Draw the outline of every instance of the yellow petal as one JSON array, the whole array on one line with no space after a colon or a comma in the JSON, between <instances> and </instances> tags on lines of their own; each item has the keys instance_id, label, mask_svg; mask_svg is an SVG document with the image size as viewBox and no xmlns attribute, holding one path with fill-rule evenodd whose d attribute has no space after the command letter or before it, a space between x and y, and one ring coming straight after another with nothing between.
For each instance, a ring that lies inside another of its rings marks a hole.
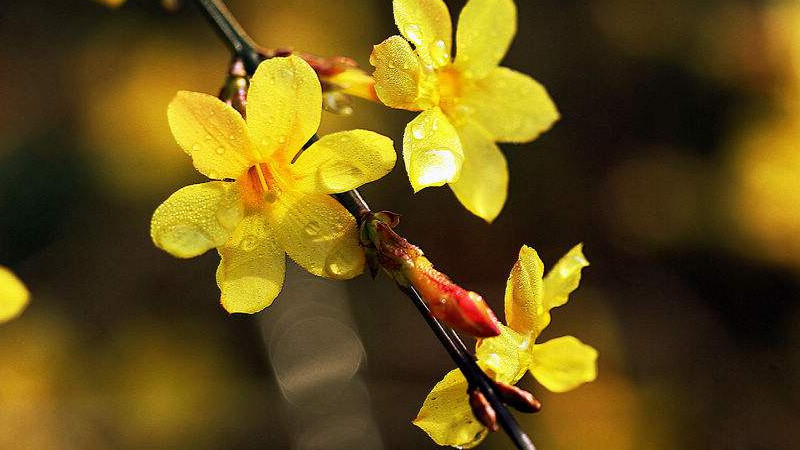
<instances>
[{"instance_id":1,"label":"yellow petal","mask_svg":"<svg viewBox=\"0 0 800 450\"><path fill-rule=\"evenodd\" d=\"M338 279L347 279L359 275L363 271L365 259L363 251L359 244L355 220L344 208L330 196L323 194L307 194L293 191L284 193L271 211L277 224L278 241L291 258L301 266L315 275Z\"/></svg>"},{"instance_id":2,"label":"yellow petal","mask_svg":"<svg viewBox=\"0 0 800 450\"><path fill-rule=\"evenodd\" d=\"M484 129L467 120L456 128L463 148L464 158L460 176L457 181L450 183L451 188L460 202L471 212L490 223L498 216L504 205L507 197L508 183L508 170L506 160L503 154Z\"/></svg>"},{"instance_id":3,"label":"yellow petal","mask_svg":"<svg viewBox=\"0 0 800 450\"><path fill-rule=\"evenodd\" d=\"M514 385L524 374L528 369L532 360L533 341L529 335L521 335L512 329L500 324L501 334L498 336L479 340L476 349L476 357L481 365L490 375L494 380Z\"/></svg>"},{"instance_id":4,"label":"yellow petal","mask_svg":"<svg viewBox=\"0 0 800 450\"><path fill-rule=\"evenodd\" d=\"M414 44L421 58L428 64L438 67L448 64L450 60L452 33L451 19L446 4L441 0L394 0L393 6L395 21L402 35Z\"/></svg>"},{"instance_id":5,"label":"yellow petal","mask_svg":"<svg viewBox=\"0 0 800 450\"><path fill-rule=\"evenodd\" d=\"M559 260L557 264L550 270L544 278L544 287L543 306L545 310L549 310L555 307L561 306L567 302L569 294L578 287L581 277L581 270L589 264L582 252L582 244L578 244Z\"/></svg>"},{"instance_id":6,"label":"yellow petal","mask_svg":"<svg viewBox=\"0 0 800 450\"><path fill-rule=\"evenodd\" d=\"M0 323L4 323L19 316L27 306L30 300L30 295L27 289L21 281L7 268L0 266Z\"/></svg>"},{"instance_id":7,"label":"yellow petal","mask_svg":"<svg viewBox=\"0 0 800 450\"><path fill-rule=\"evenodd\" d=\"M461 142L455 129L439 108L433 108L420 114L408 124L405 129L403 143L403 158L411 184L415 192L429 186L440 186L457 180L460 174L464 158Z\"/></svg>"},{"instance_id":8,"label":"yellow petal","mask_svg":"<svg viewBox=\"0 0 800 450\"><path fill-rule=\"evenodd\" d=\"M353 130L330 134L323 137L305 150L291 167L298 188L307 192L338 193L353 189L384 176L394 167L396 156L392 140L375 132L363 130Z\"/></svg>"},{"instance_id":9,"label":"yellow petal","mask_svg":"<svg viewBox=\"0 0 800 450\"><path fill-rule=\"evenodd\" d=\"M408 42L400 36L392 36L374 47L369 61L375 68L373 75L375 92L381 102L390 107L409 110L423 110L433 107L438 100L436 73L431 69L425 68L417 55L411 48Z\"/></svg>"},{"instance_id":10,"label":"yellow petal","mask_svg":"<svg viewBox=\"0 0 800 450\"><path fill-rule=\"evenodd\" d=\"M484 439L488 431L482 424L475 419L469 406L467 391L468 385L462 373L457 369L451 371L434 387L425 400L423 405L413 423L424 431L439 445L447 445L468 448L474 447Z\"/></svg>"},{"instance_id":11,"label":"yellow petal","mask_svg":"<svg viewBox=\"0 0 800 450\"><path fill-rule=\"evenodd\" d=\"M518 259L511 271L506 285L504 305L507 325L522 335L531 334L534 339L549 321L549 317L542 317L545 312L542 306L544 287L542 276L544 266L536 251L532 248L524 245L520 250Z\"/></svg>"},{"instance_id":12,"label":"yellow petal","mask_svg":"<svg viewBox=\"0 0 800 450\"><path fill-rule=\"evenodd\" d=\"M221 259L216 275L217 283L221 291L221 304L229 313L255 313L270 305L279 293L283 283L285 268L285 253L277 242L274 230L267 224L263 215L255 214L244 218L230 239L218 249Z\"/></svg>"},{"instance_id":13,"label":"yellow petal","mask_svg":"<svg viewBox=\"0 0 800 450\"><path fill-rule=\"evenodd\" d=\"M281 158L290 160L312 136L319 127L322 104L321 87L316 74L309 64L299 57L293 56L271 58L261 63L252 78L247 100L247 126L261 162L274 155Z\"/></svg>"},{"instance_id":14,"label":"yellow petal","mask_svg":"<svg viewBox=\"0 0 800 450\"><path fill-rule=\"evenodd\" d=\"M477 78L482 78L498 65L505 55L516 32L517 13L515 4L513 0L469 0L460 13L456 34L457 54L455 64L466 76Z\"/></svg>"},{"instance_id":15,"label":"yellow petal","mask_svg":"<svg viewBox=\"0 0 800 450\"><path fill-rule=\"evenodd\" d=\"M243 117L231 107L215 97L203 93L180 91L168 105L168 119L171 130L176 140L185 152L190 155L197 170L212 179L237 178L252 165L253 159L250 142Z\"/></svg>"},{"instance_id":16,"label":"yellow petal","mask_svg":"<svg viewBox=\"0 0 800 450\"><path fill-rule=\"evenodd\" d=\"M175 192L156 209L151 221L151 237L156 246L177 257L188 258L200 255L210 249L224 244L242 218L243 208L235 183L215 181L185 187Z\"/></svg>"},{"instance_id":17,"label":"yellow petal","mask_svg":"<svg viewBox=\"0 0 800 450\"><path fill-rule=\"evenodd\" d=\"M533 362L530 368L532 374L543 386L554 392L563 392L573 389L583 383L593 381L597 375L597 367L596 362L598 354L594 348L583 343L573 336L563 336L543 343L534 345L533 354Z\"/></svg>"},{"instance_id":18,"label":"yellow petal","mask_svg":"<svg viewBox=\"0 0 800 450\"><path fill-rule=\"evenodd\" d=\"M465 86L463 92L452 113L463 118L471 118L489 131L495 141L504 142L527 142L533 140L540 134L550 128L559 117L556 107L543 86L531 77L504 67L499 67L492 70L487 77Z\"/></svg>"}]
</instances>

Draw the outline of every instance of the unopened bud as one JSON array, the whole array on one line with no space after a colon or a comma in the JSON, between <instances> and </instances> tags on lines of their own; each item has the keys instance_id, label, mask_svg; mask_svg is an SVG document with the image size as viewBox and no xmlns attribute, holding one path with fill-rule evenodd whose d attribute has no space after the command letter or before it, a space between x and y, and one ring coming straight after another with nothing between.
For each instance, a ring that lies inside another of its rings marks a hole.
<instances>
[{"instance_id":1,"label":"unopened bud","mask_svg":"<svg viewBox=\"0 0 800 450\"><path fill-rule=\"evenodd\" d=\"M480 423L487 427L490 431L494 432L499 430L496 413L494 409L489 403L484 394L479 389L472 389L468 391L469 399L469 404L473 414Z\"/></svg>"},{"instance_id":2,"label":"unopened bud","mask_svg":"<svg viewBox=\"0 0 800 450\"><path fill-rule=\"evenodd\" d=\"M531 393L516 386L500 382L496 382L496 387L498 395L504 403L505 403L521 412L530 413L534 413L540 411L542 406L541 402Z\"/></svg>"},{"instance_id":3,"label":"unopened bud","mask_svg":"<svg viewBox=\"0 0 800 450\"><path fill-rule=\"evenodd\" d=\"M401 285L414 287L418 292L430 310L432 315L454 329L468 333L479 338L492 337L500 334L500 329L495 315L479 294L464 289L451 281L447 276L436 270L420 249L395 233L391 228L399 223L399 216L392 213L382 212L363 219L361 234L361 241L364 246L375 248L375 258L384 269Z\"/></svg>"}]
</instances>

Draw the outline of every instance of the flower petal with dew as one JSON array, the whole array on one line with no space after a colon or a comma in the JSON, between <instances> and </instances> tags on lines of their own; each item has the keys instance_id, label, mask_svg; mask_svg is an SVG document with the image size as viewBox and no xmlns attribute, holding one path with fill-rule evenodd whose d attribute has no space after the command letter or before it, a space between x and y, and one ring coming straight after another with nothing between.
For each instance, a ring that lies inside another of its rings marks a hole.
<instances>
[{"instance_id":1,"label":"flower petal with dew","mask_svg":"<svg viewBox=\"0 0 800 450\"><path fill-rule=\"evenodd\" d=\"M194 92L180 91L168 106L168 117L170 128L176 140L186 153L190 155L197 170L211 179L237 179L255 162L252 148L243 117L235 110L212 95Z\"/></svg>"},{"instance_id":2,"label":"flower petal with dew","mask_svg":"<svg viewBox=\"0 0 800 450\"><path fill-rule=\"evenodd\" d=\"M370 63L376 67L373 76L375 80L374 88L377 96L384 104L393 108L412 110L424 110L434 107L438 101L438 94L436 90L437 79L435 73L431 69L426 68L408 42L400 36L392 36L374 47L370 57Z\"/></svg>"},{"instance_id":3,"label":"flower petal with dew","mask_svg":"<svg viewBox=\"0 0 800 450\"><path fill-rule=\"evenodd\" d=\"M457 180L460 175L464 157L461 142L455 129L440 109L436 108L422 112L406 126L404 134L403 156L414 193L428 186L440 186Z\"/></svg>"},{"instance_id":4,"label":"flower petal with dew","mask_svg":"<svg viewBox=\"0 0 800 450\"><path fill-rule=\"evenodd\" d=\"M457 198L468 210L489 222L495 219L505 203L508 186L508 172L505 160L494 142L529 142L551 127L560 115L542 85L526 75L498 66L508 49L516 30L516 6L512 0L468 0L460 15L456 38L456 54L454 62L451 53L452 30L449 13L443 0L393 0L394 18L401 33L414 47L396 35L375 46L369 62L375 67L374 75L376 96L387 106L410 110L437 111L460 131L454 139L460 140L464 162L436 152L423 159L413 159L415 141L409 138L407 126L403 152L409 179L415 192L427 186L439 186L450 183ZM436 176L429 182L420 179L420 172L441 174L443 165L459 166L459 170L446 172L446 176ZM448 143L451 151L456 148L449 127L437 131ZM459 177L460 164L468 164L471 157L479 159L468 167L468 175L463 181ZM482 128L484 136L477 133L476 128Z\"/></svg>"},{"instance_id":5,"label":"flower petal with dew","mask_svg":"<svg viewBox=\"0 0 800 450\"><path fill-rule=\"evenodd\" d=\"M508 326L500 326L501 332L499 336L479 340L476 347L476 357L481 368L494 380L500 383L515 384L528 370L544 386L554 392L564 392L596 378L597 351L571 336L560 337L541 344L534 343L541 331L549 322L549 309L565 303L568 296L577 286L582 268L588 264L583 256L580 244L565 255L543 279L543 263L532 248L524 245L507 281L505 306ZM414 423L428 433L437 444L464 447L476 446L484 437L489 429L473 418L469 403L467 382L458 370L453 370L435 386L426 399Z\"/></svg>"},{"instance_id":6,"label":"flower petal with dew","mask_svg":"<svg viewBox=\"0 0 800 450\"><path fill-rule=\"evenodd\" d=\"M416 47L418 56L426 63L438 67L448 64L450 60L450 53L452 34L451 19L446 5L440 0L395 0L392 5L396 24L402 35Z\"/></svg>"},{"instance_id":7,"label":"flower petal with dew","mask_svg":"<svg viewBox=\"0 0 800 450\"><path fill-rule=\"evenodd\" d=\"M30 300L30 296L29 292L23 283L6 267L0 266L0 323L4 323L13 319L20 315L27 306Z\"/></svg>"},{"instance_id":8,"label":"flower petal with dew","mask_svg":"<svg viewBox=\"0 0 800 450\"><path fill-rule=\"evenodd\" d=\"M285 253L274 236L274 231L268 224L263 214L254 214L243 219L229 240L217 248L221 258L216 275L217 283L221 292L221 303L226 310L230 312L255 313L270 305L282 288L285 270Z\"/></svg>"},{"instance_id":9,"label":"flower petal with dew","mask_svg":"<svg viewBox=\"0 0 800 450\"><path fill-rule=\"evenodd\" d=\"M233 184L219 181L212 181L205 183L187 186L175 192L156 209L151 222L151 237L156 246L175 256L183 258L191 258L204 253L210 249L223 245L236 228L243 216L244 210L238 191Z\"/></svg>"},{"instance_id":10,"label":"flower petal with dew","mask_svg":"<svg viewBox=\"0 0 800 450\"><path fill-rule=\"evenodd\" d=\"M205 94L180 92L170 104L168 114L171 128L180 146L191 156L196 168L208 177L225 179L181 188L156 209L151 224L151 235L156 245L177 257L194 257L216 246L221 258L217 278L223 307L230 312L254 313L270 305L282 288L285 270L285 253L315 275L339 279L352 278L363 271L364 255L359 243L354 218L328 194L343 192L382 177L393 167L396 158L391 139L360 129L324 137L301 153L303 145L313 136L319 124L321 107L321 85L313 69L301 57L289 56L269 59L261 64L252 78L246 106L247 119L223 101Z\"/></svg>"}]
</instances>

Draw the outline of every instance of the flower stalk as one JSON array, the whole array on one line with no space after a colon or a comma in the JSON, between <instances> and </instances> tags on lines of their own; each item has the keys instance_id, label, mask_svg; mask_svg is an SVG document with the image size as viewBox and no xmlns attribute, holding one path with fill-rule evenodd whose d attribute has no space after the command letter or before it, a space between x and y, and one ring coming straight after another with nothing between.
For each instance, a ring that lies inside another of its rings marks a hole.
<instances>
[{"instance_id":1,"label":"flower stalk","mask_svg":"<svg viewBox=\"0 0 800 450\"><path fill-rule=\"evenodd\" d=\"M542 405L527 392L511 392L491 379L477 364L456 332L444 326L440 319L445 319L450 325L464 323L463 329L469 330L470 321L478 331L477 336L493 336L499 334L494 315L481 299L477 302L472 292L452 290L448 292L454 300L465 298L472 300L473 309L467 309L467 317L452 317L446 312L433 313L431 299L455 285L442 274L433 269L418 249L392 231L390 224L396 220L392 215L385 213L373 213L357 189L332 195L344 208L354 216L362 228L362 242L370 254L370 249L374 252L370 268L376 272L375 261L392 276L398 286L412 301L449 355L464 375L469 384L469 391L476 404L473 409L478 419L492 429L503 428L517 448L524 450L535 450L533 443L505 406L504 401L523 411L535 411ZM226 44L230 47L234 57L226 84L220 93L220 97L238 110L242 110L247 98L242 95L247 87L247 76L253 75L260 63L271 55L261 50L242 28L220 0L193 0L213 25ZM389 237L401 245L393 250L400 250L396 259L386 258L386 252L380 252ZM315 135L307 145L316 140ZM366 243L363 238L367 229Z\"/></svg>"}]
</instances>

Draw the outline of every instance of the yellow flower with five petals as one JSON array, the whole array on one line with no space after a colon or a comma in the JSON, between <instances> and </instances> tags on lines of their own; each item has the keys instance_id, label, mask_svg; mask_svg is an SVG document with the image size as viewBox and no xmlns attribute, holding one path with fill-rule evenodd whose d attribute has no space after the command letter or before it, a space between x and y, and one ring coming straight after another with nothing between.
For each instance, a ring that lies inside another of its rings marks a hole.
<instances>
[{"instance_id":1,"label":"yellow flower with five petals","mask_svg":"<svg viewBox=\"0 0 800 450\"><path fill-rule=\"evenodd\" d=\"M528 370L545 387L554 392L564 392L596 378L596 350L571 336L559 337L540 344L534 342L550 321L550 310L566 303L569 295L579 284L582 268L589 265L582 252L582 245L572 248L543 278L543 264L533 248L523 246L507 282L505 297L505 306L507 326L501 325L501 336L479 340L476 349L478 363L495 381L515 385ZM475 419L468 402L467 381L459 370L452 370L432 389L413 423L425 431L437 444L470 448L480 443L487 433L487 428Z\"/></svg>"},{"instance_id":2,"label":"yellow flower with five petals","mask_svg":"<svg viewBox=\"0 0 800 450\"><path fill-rule=\"evenodd\" d=\"M490 222L496 218L505 203L508 183L507 163L496 142L529 142L549 128L559 117L558 111L543 86L527 75L499 66L516 31L516 7L513 0L469 0L460 14L456 35L456 56L451 58L451 18L443 0L393 0L394 17L402 36L393 36L375 46L369 61L375 66L375 90L380 100L389 107L422 112L405 127L402 157L414 192L429 186L449 185L460 202L472 213Z\"/></svg>"},{"instance_id":3,"label":"yellow flower with five petals","mask_svg":"<svg viewBox=\"0 0 800 450\"><path fill-rule=\"evenodd\" d=\"M20 315L29 303L30 297L29 292L23 283L10 270L3 266L0 266L0 323L4 323L13 319Z\"/></svg>"},{"instance_id":4,"label":"yellow flower with five petals","mask_svg":"<svg viewBox=\"0 0 800 450\"><path fill-rule=\"evenodd\" d=\"M380 178L393 168L396 156L391 139L367 130L340 131L323 137L301 152L302 147L314 134L319 126L322 104L320 83L313 69L298 56L270 58L261 64L252 78L246 106L246 120L234 109L215 97L196 92L179 92L168 107L169 124L176 141L191 157L196 169L214 181L184 187L173 194L156 209L151 222L151 237L157 246L177 257L195 257L216 246L221 258L216 276L223 307L230 312L254 313L270 305L282 288L285 269L285 253L312 274L337 279L351 278L363 272L364 254L358 240L355 219L329 194L343 192Z\"/></svg>"}]
</instances>

